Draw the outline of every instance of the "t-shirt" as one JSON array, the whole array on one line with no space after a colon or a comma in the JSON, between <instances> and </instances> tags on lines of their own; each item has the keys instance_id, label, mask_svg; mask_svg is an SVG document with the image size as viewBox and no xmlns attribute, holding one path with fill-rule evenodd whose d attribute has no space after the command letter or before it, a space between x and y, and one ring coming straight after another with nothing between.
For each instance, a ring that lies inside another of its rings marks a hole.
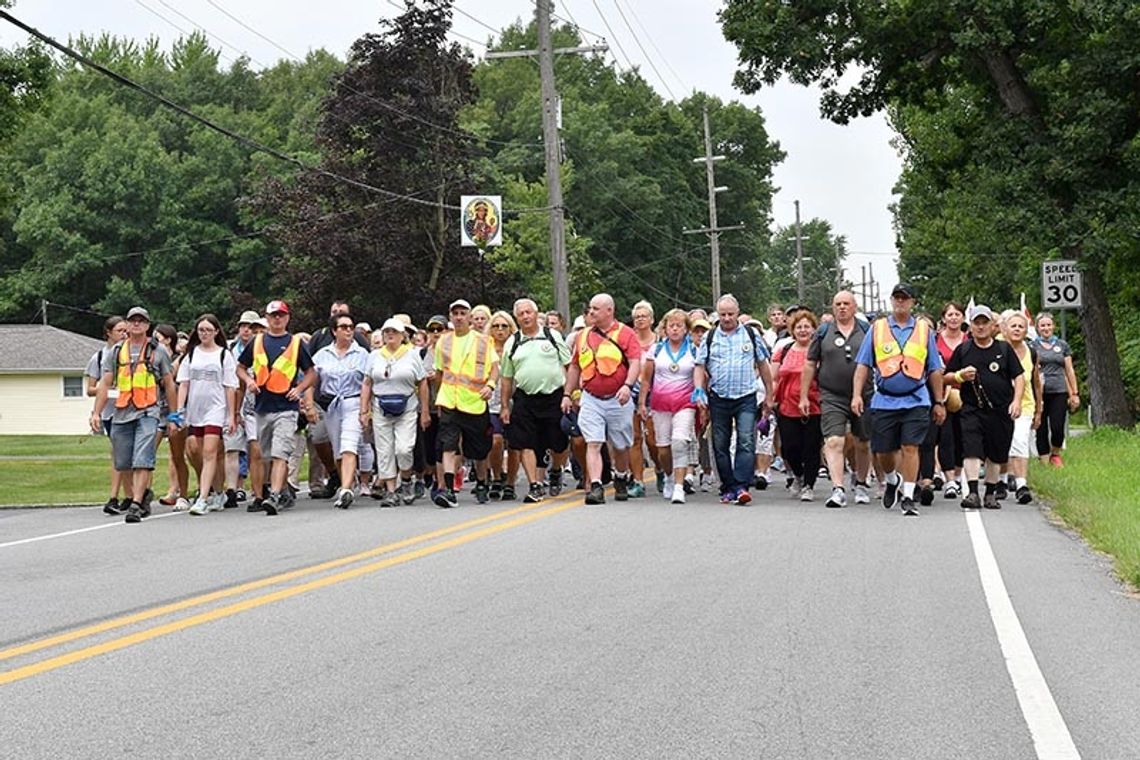
<instances>
[{"instance_id":1,"label":"t-shirt","mask_svg":"<svg viewBox=\"0 0 1140 760\"><path fill-rule=\"evenodd\" d=\"M123 408L115 406L111 416L112 423L128 423L145 416L159 417L161 410L157 403L143 410L137 409L131 401ZM157 385L161 385L164 377L172 372L172 364L170 355L162 345L154 345L153 350L147 349L150 356L150 363ZM122 345L121 342L103 353L102 373L112 373L112 383L117 382L117 361ZM147 343L136 345L128 341L130 362L136 364L143 350L149 343L149 338ZM116 405L118 393L113 401L109 394L107 405Z\"/></svg>"},{"instance_id":2,"label":"t-shirt","mask_svg":"<svg viewBox=\"0 0 1140 760\"><path fill-rule=\"evenodd\" d=\"M507 339L501 360L501 377L513 379L516 388L527 394L550 394L561 390L565 383L565 366L570 362L571 350L558 332L552 330L550 340L541 328L535 337L528 337L519 333ZM515 350L516 340L519 346Z\"/></svg>"},{"instance_id":3,"label":"t-shirt","mask_svg":"<svg viewBox=\"0 0 1140 760\"><path fill-rule=\"evenodd\" d=\"M382 395L398 395L409 397L406 409L418 409L418 384L427 377L428 373L420 354L420 350L414 347L408 347L405 351L394 358L387 355L379 349L372 351L368 365L367 376L371 378L374 409L379 410L378 397Z\"/></svg>"},{"instance_id":4,"label":"t-shirt","mask_svg":"<svg viewBox=\"0 0 1140 760\"><path fill-rule=\"evenodd\" d=\"M642 350L635 331L626 325L614 322L605 333L598 327L591 329L586 338L587 344L595 356L603 343L615 342L627 361L620 363L612 375L604 375L599 371L588 381L582 384L583 388L593 396L605 398L614 396L627 381L630 363L641 358ZM579 362L581 335L575 341L571 360L572 364ZM614 325L618 325L616 335Z\"/></svg>"},{"instance_id":5,"label":"t-shirt","mask_svg":"<svg viewBox=\"0 0 1140 760\"><path fill-rule=\"evenodd\" d=\"M285 394L274 393L263 388L256 396L255 409L256 414L267 414L299 410L299 402L287 400ZM289 333L277 336L264 333L264 348L270 368L282 353L284 353L290 344L293 336ZM293 380L294 386L300 382L305 372L314 367L311 355L303 342L299 347L297 362L297 372ZM248 369L252 368L255 341L251 341L249 345L244 349L238 362Z\"/></svg>"},{"instance_id":6,"label":"t-shirt","mask_svg":"<svg viewBox=\"0 0 1140 760\"><path fill-rule=\"evenodd\" d=\"M802 416L799 407L803 371L808 354L807 350L795 350L791 344L773 354L773 361L779 364L774 393L778 403L778 413L784 416L798 418ZM820 402L820 392L818 383L814 378L809 388L809 415L821 415Z\"/></svg>"},{"instance_id":7,"label":"t-shirt","mask_svg":"<svg viewBox=\"0 0 1140 760\"><path fill-rule=\"evenodd\" d=\"M97 382L101 381L103 364L106 360L106 355L112 348L105 346L93 354L89 362L85 371L86 377L91 378ZM105 421L111 419L114 411L114 403L117 399L119 394L117 388L108 388L107 395L108 400L103 409L101 415L101 419Z\"/></svg>"},{"instance_id":8,"label":"t-shirt","mask_svg":"<svg viewBox=\"0 0 1140 760\"><path fill-rule=\"evenodd\" d=\"M1022 416L1030 417L1034 415L1036 406L1035 391L1032 381L1033 376L1035 352L1028 344L1024 344L1026 349L1024 355L1017 357L1022 368L1025 379L1025 386L1022 398L1021 412Z\"/></svg>"},{"instance_id":9,"label":"t-shirt","mask_svg":"<svg viewBox=\"0 0 1140 760\"><path fill-rule=\"evenodd\" d=\"M1070 347L1066 341L1054 336L1052 340L1046 341L1038 336L1032 343L1038 354L1040 367L1045 393L1068 393L1068 387L1065 377L1065 358L1072 355Z\"/></svg>"},{"instance_id":10,"label":"t-shirt","mask_svg":"<svg viewBox=\"0 0 1140 760\"><path fill-rule=\"evenodd\" d=\"M856 366L855 360L867 332L863 325L856 319L851 328L850 334L845 335L836 322L829 323L816 333L807 351L807 359L817 363L816 380L821 393L830 397L851 398L853 387L853 378ZM868 397L874 388L869 382L865 387L865 392Z\"/></svg>"},{"instance_id":11,"label":"t-shirt","mask_svg":"<svg viewBox=\"0 0 1140 760\"><path fill-rule=\"evenodd\" d=\"M691 398L694 388L695 348L687 337L675 353L668 339L661 341L645 355L645 360L653 363L652 391L649 401L651 410L667 413L675 413L680 410L694 407Z\"/></svg>"},{"instance_id":12,"label":"t-shirt","mask_svg":"<svg viewBox=\"0 0 1140 760\"><path fill-rule=\"evenodd\" d=\"M961 383L961 397L964 405L982 409L1007 409L1013 400L1013 380L1023 374L1023 369L1014 352L1007 343L994 340L989 346L982 348L972 341L963 343L956 348L946 368L948 374L973 365L977 371L975 381Z\"/></svg>"},{"instance_id":13,"label":"t-shirt","mask_svg":"<svg viewBox=\"0 0 1140 760\"><path fill-rule=\"evenodd\" d=\"M177 375L177 383L189 383L185 412L187 424L195 427L208 425L224 427L227 421L227 389L236 389L239 385L236 373L236 361L230 351L222 349L212 351L199 346L181 361Z\"/></svg>"}]
</instances>

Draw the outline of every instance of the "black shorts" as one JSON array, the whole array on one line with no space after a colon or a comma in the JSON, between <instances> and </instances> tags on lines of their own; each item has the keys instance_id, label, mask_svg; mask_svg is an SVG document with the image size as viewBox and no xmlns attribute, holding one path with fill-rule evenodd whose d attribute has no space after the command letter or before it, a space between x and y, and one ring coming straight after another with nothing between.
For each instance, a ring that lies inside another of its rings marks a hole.
<instances>
[{"instance_id":1,"label":"black shorts","mask_svg":"<svg viewBox=\"0 0 1140 760\"><path fill-rule=\"evenodd\" d=\"M485 459L491 451L492 441L490 414L486 411L480 414L470 414L449 409L441 408L438 437L441 452L460 452L466 458L477 461Z\"/></svg>"},{"instance_id":2,"label":"black shorts","mask_svg":"<svg viewBox=\"0 0 1140 760\"><path fill-rule=\"evenodd\" d=\"M996 464L1003 464L1007 463L1014 432L1014 422L1006 409L994 409L984 410L964 405L959 413L961 428L961 444L963 457L988 460Z\"/></svg>"},{"instance_id":3,"label":"black shorts","mask_svg":"<svg viewBox=\"0 0 1140 760\"><path fill-rule=\"evenodd\" d=\"M510 448L515 450L528 449L535 451L539 459L548 450L558 453L566 450L569 440L561 425L561 406L562 394L560 390L549 394L527 394L517 389L513 395L510 424L506 427L505 436Z\"/></svg>"},{"instance_id":4,"label":"black shorts","mask_svg":"<svg viewBox=\"0 0 1140 760\"><path fill-rule=\"evenodd\" d=\"M929 427L933 424L931 416L931 409L928 405L903 409L891 410L876 409L871 411L871 450L875 453L886 453L899 450L903 445L920 446L926 439Z\"/></svg>"}]
</instances>

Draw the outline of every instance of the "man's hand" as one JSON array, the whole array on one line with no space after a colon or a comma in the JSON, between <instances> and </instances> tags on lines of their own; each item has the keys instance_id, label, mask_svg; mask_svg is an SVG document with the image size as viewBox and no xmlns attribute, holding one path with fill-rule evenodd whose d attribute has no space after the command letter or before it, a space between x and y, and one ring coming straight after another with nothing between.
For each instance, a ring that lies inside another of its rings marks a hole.
<instances>
[{"instance_id":1,"label":"man's hand","mask_svg":"<svg viewBox=\"0 0 1140 760\"><path fill-rule=\"evenodd\" d=\"M420 416L420 426L422 430L426 430L430 427L431 423L431 418L430 411L426 409L421 409Z\"/></svg>"},{"instance_id":2,"label":"man's hand","mask_svg":"<svg viewBox=\"0 0 1140 760\"><path fill-rule=\"evenodd\" d=\"M562 399L560 407L563 414L569 414L572 410L574 406L574 403L572 399L569 395L564 395Z\"/></svg>"},{"instance_id":3,"label":"man's hand","mask_svg":"<svg viewBox=\"0 0 1140 760\"><path fill-rule=\"evenodd\" d=\"M632 399L632 389L627 385L623 384L616 394L616 398L620 405L624 406Z\"/></svg>"},{"instance_id":4,"label":"man's hand","mask_svg":"<svg viewBox=\"0 0 1140 760\"><path fill-rule=\"evenodd\" d=\"M709 405L709 401L707 393L705 389L697 386L693 391L690 398L690 402L696 404L701 409L707 410Z\"/></svg>"},{"instance_id":5,"label":"man's hand","mask_svg":"<svg viewBox=\"0 0 1140 760\"><path fill-rule=\"evenodd\" d=\"M492 396L494 392L493 388L485 384L479 393L481 399L485 401L489 400Z\"/></svg>"},{"instance_id":6,"label":"man's hand","mask_svg":"<svg viewBox=\"0 0 1140 760\"><path fill-rule=\"evenodd\" d=\"M94 434L102 434L103 430L101 417L93 411L90 416L89 423L90 428Z\"/></svg>"},{"instance_id":7,"label":"man's hand","mask_svg":"<svg viewBox=\"0 0 1140 760\"><path fill-rule=\"evenodd\" d=\"M503 425L505 426L510 424L511 410L509 404L504 404L500 412L500 419Z\"/></svg>"},{"instance_id":8,"label":"man's hand","mask_svg":"<svg viewBox=\"0 0 1140 760\"><path fill-rule=\"evenodd\" d=\"M304 414L310 424L315 424L320 420L315 405L311 405L305 408Z\"/></svg>"},{"instance_id":9,"label":"man's hand","mask_svg":"<svg viewBox=\"0 0 1140 760\"><path fill-rule=\"evenodd\" d=\"M936 425L941 426L946 421L947 410L943 404L935 404L933 408L932 418Z\"/></svg>"},{"instance_id":10,"label":"man's hand","mask_svg":"<svg viewBox=\"0 0 1140 760\"><path fill-rule=\"evenodd\" d=\"M962 368L958 373L962 380L962 381L971 382L977 378L977 369L972 365Z\"/></svg>"},{"instance_id":11,"label":"man's hand","mask_svg":"<svg viewBox=\"0 0 1140 760\"><path fill-rule=\"evenodd\" d=\"M857 394L852 397L852 400L850 406L852 413L856 416L861 416L864 411L864 401L861 394Z\"/></svg>"},{"instance_id":12,"label":"man's hand","mask_svg":"<svg viewBox=\"0 0 1140 760\"><path fill-rule=\"evenodd\" d=\"M799 410L802 417L808 417L810 413L810 397L801 397L799 401Z\"/></svg>"},{"instance_id":13,"label":"man's hand","mask_svg":"<svg viewBox=\"0 0 1140 760\"><path fill-rule=\"evenodd\" d=\"M1021 404L1016 400L1011 403L1008 410L1011 418L1015 420L1019 418L1021 413Z\"/></svg>"}]
</instances>

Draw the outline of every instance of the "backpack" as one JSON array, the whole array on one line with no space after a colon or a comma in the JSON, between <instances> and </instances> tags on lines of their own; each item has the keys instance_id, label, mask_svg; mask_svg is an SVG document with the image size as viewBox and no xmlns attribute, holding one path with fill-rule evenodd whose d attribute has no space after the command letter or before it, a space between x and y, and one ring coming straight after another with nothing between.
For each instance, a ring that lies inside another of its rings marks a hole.
<instances>
[{"instance_id":1,"label":"backpack","mask_svg":"<svg viewBox=\"0 0 1140 760\"><path fill-rule=\"evenodd\" d=\"M154 376L156 381L161 379L158 373L154 360L155 351L159 348L158 338L151 336L144 345L139 360L144 363L149 373ZM123 342L118 342L113 348L114 364L113 377L117 379L120 366L119 359Z\"/></svg>"},{"instance_id":2,"label":"backpack","mask_svg":"<svg viewBox=\"0 0 1140 760\"><path fill-rule=\"evenodd\" d=\"M522 342L522 337L521 329L514 334L511 349L508 354L508 358L513 361L514 357ZM551 329L545 324L542 329L542 334L529 339L526 341L535 340L545 340L556 346Z\"/></svg>"},{"instance_id":3,"label":"backpack","mask_svg":"<svg viewBox=\"0 0 1140 760\"><path fill-rule=\"evenodd\" d=\"M763 343L763 339L752 326L745 324L744 326L749 336L753 348L754 362L758 364L766 360L761 356L756 346L756 341L758 337ZM719 321L707 334L706 339L707 351L708 351L705 365L707 370L712 357L712 343L719 327Z\"/></svg>"}]
</instances>

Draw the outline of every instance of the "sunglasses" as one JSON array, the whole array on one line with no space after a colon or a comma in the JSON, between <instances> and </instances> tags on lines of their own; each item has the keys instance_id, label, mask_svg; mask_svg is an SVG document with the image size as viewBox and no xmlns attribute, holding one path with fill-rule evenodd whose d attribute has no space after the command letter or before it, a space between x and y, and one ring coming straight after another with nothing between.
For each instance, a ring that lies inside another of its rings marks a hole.
<instances>
[{"instance_id":1,"label":"sunglasses","mask_svg":"<svg viewBox=\"0 0 1140 760\"><path fill-rule=\"evenodd\" d=\"M442 333L444 328L439 326L432 326L427 329L427 332L432 333Z\"/></svg>"},{"instance_id":2,"label":"sunglasses","mask_svg":"<svg viewBox=\"0 0 1140 760\"><path fill-rule=\"evenodd\" d=\"M499 323L491 325L491 329L509 329L509 325L505 323Z\"/></svg>"},{"instance_id":3,"label":"sunglasses","mask_svg":"<svg viewBox=\"0 0 1140 760\"><path fill-rule=\"evenodd\" d=\"M149 320L143 317L135 316L137 317L132 317L127 320L130 323L136 324L145 323L149 324Z\"/></svg>"},{"instance_id":4,"label":"sunglasses","mask_svg":"<svg viewBox=\"0 0 1140 760\"><path fill-rule=\"evenodd\" d=\"M345 329L350 330L354 329L354 325L350 323L342 323L336 325L336 329L340 330Z\"/></svg>"}]
</instances>

